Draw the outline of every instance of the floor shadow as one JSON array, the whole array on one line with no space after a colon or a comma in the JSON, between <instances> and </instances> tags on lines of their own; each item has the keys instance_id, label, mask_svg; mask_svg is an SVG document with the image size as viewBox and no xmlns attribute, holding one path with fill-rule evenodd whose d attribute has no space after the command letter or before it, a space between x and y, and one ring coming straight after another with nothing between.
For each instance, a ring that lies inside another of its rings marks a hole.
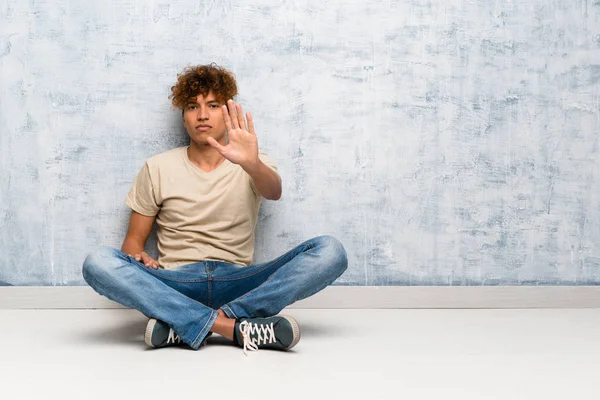
<instances>
[{"instance_id":1,"label":"floor shadow","mask_svg":"<svg viewBox=\"0 0 600 400\"><path fill-rule=\"evenodd\" d=\"M299 322L301 334L303 336L330 336L334 337L335 336L346 335L344 328L337 325L329 324L319 324L308 322L305 323Z\"/></svg>"},{"instance_id":2,"label":"floor shadow","mask_svg":"<svg viewBox=\"0 0 600 400\"><path fill-rule=\"evenodd\" d=\"M83 330L78 332L81 341L95 344L118 345L125 345L129 346L134 345L144 347L144 336L147 320L136 319L131 321L123 322L112 325L108 325L100 329L96 327L92 330Z\"/></svg>"},{"instance_id":3,"label":"floor shadow","mask_svg":"<svg viewBox=\"0 0 600 400\"><path fill-rule=\"evenodd\" d=\"M206 340L206 344L211 346L215 345L224 346L234 346L234 343L226 338L219 335L213 334L213 335L207 338Z\"/></svg>"},{"instance_id":4,"label":"floor shadow","mask_svg":"<svg viewBox=\"0 0 600 400\"><path fill-rule=\"evenodd\" d=\"M117 345L130 346L135 345L136 347L147 348L144 342L144 335L147 322L146 318L140 315L129 321L120 321L109 325L107 324L100 329L96 326L92 329L84 328L76 333L78 337L78 341L98 345ZM332 324L311 322L309 321L304 322L300 321L300 329L302 337L329 337L348 336L349 332L343 326ZM213 346L235 346L231 341L217 334L214 334L206 339L206 344Z\"/></svg>"}]
</instances>

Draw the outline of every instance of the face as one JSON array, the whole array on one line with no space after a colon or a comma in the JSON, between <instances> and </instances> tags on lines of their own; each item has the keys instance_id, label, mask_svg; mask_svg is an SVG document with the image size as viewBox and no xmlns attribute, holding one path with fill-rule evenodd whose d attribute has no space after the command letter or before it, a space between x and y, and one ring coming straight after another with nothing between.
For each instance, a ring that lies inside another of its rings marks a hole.
<instances>
[{"instance_id":1,"label":"face","mask_svg":"<svg viewBox=\"0 0 600 400\"><path fill-rule=\"evenodd\" d=\"M200 94L195 98L190 99L183 111L183 117L184 125L191 140L199 144L208 145L207 137L212 137L223 145L226 131L223 115L221 109L222 103L217 101L211 90L205 97Z\"/></svg>"}]
</instances>

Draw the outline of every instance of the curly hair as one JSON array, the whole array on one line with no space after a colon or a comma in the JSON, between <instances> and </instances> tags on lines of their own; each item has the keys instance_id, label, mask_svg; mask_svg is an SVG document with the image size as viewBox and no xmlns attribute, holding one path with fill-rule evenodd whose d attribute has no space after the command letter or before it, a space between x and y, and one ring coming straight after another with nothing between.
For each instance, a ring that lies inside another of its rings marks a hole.
<instances>
[{"instance_id":1,"label":"curly hair","mask_svg":"<svg viewBox=\"0 0 600 400\"><path fill-rule=\"evenodd\" d=\"M200 94L206 97L211 90L218 101L224 104L228 100L237 95L238 91L236 81L233 73L213 63L206 65L201 65L185 68L182 73L178 74L177 83L171 89L172 93L169 97L172 101L173 106L183 110L190 99L194 99Z\"/></svg>"}]
</instances>

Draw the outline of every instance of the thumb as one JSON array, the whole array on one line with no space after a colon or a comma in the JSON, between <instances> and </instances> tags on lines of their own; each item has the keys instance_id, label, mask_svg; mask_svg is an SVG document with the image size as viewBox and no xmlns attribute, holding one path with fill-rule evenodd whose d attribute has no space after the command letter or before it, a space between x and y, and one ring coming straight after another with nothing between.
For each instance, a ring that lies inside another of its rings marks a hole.
<instances>
[{"instance_id":1,"label":"thumb","mask_svg":"<svg viewBox=\"0 0 600 400\"><path fill-rule=\"evenodd\" d=\"M217 142L214 138L210 137L208 139L207 137L207 142L214 148L222 154L223 154L225 150L225 146L223 146Z\"/></svg>"}]
</instances>

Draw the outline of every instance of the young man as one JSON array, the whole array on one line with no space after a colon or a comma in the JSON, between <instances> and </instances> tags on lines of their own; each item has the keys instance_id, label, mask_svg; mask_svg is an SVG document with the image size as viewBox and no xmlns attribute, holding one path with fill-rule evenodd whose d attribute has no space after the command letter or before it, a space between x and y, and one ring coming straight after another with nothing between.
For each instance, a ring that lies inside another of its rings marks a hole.
<instances>
[{"instance_id":1,"label":"young man","mask_svg":"<svg viewBox=\"0 0 600 400\"><path fill-rule=\"evenodd\" d=\"M246 350L265 348L289 350L300 340L300 327L292 317L277 314L289 304L317 293L335 281L347 268L346 251L338 240L330 236L321 236L307 241L285 254L269 262L251 265L254 251L255 230L261 198L279 200L283 188L275 164L264 152L259 152L251 113L243 114L241 105L230 100L238 93L235 78L229 71L212 64L187 68L180 74L171 94L173 105L182 109L183 123L190 138L190 145L165 152L148 159L136 178L125 202L132 210L127 235L120 250L104 247L90 254L83 263L83 276L87 283L99 293L128 307L135 308L150 318L146 328L145 341L151 347L161 347L183 343L197 350L212 332L218 333ZM156 261L144 251L146 241L156 220L159 256Z\"/></svg>"}]
</instances>

